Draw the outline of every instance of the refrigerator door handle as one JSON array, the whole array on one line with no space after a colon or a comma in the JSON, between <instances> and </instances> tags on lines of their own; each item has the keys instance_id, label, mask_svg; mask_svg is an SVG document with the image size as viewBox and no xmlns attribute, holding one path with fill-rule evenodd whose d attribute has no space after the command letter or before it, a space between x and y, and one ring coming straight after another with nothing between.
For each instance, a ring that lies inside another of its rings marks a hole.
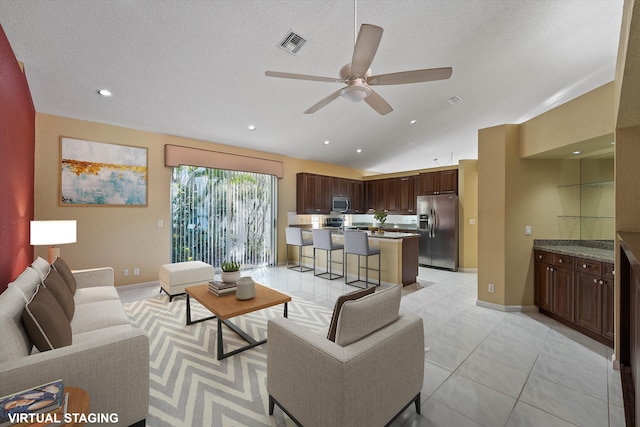
<instances>
[{"instance_id":1,"label":"refrigerator door handle","mask_svg":"<svg viewBox=\"0 0 640 427\"><path fill-rule=\"evenodd\" d=\"M436 237L437 227L438 227L437 222L437 218L435 210L432 209L432 216L433 220L432 229L432 237L434 238Z\"/></svg>"}]
</instances>

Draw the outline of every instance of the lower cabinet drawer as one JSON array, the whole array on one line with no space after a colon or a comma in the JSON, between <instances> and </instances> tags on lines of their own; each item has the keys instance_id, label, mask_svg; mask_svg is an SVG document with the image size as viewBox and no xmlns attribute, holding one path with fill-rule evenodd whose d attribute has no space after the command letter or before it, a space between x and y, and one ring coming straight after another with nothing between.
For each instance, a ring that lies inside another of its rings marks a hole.
<instances>
[{"instance_id":1,"label":"lower cabinet drawer","mask_svg":"<svg viewBox=\"0 0 640 427\"><path fill-rule=\"evenodd\" d=\"M590 274L598 276L602 275L602 263L597 261L590 260L588 259L576 258L576 262L575 267L576 271Z\"/></svg>"}]
</instances>

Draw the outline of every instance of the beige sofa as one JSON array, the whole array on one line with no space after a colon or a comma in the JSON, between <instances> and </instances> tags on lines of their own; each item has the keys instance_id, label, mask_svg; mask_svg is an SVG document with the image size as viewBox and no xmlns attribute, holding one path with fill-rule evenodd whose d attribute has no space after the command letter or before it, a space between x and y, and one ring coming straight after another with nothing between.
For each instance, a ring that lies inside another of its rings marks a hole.
<instances>
[{"instance_id":1,"label":"beige sofa","mask_svg":"<svg viewBox=\"0 0 640 427\"><path fill-rule=\"evenodd\" d=\"M413 403L420 413L420 392L423 384L424 362L424 336L422 319L418 315L399 313L401 286L393 286L354 300L348 300L340 306L338 301L329 334L325 331L313 332L287 318L276 318L268 322L267 388L269 395L269 410L272 415L276 404L300 425L307 427L382 426L392 421ZM335 341L330 340L335 335Z\"/></svg>"},{"instance_id":2,"label":"beige sofa","mask_svg":"<svg viewBox=\"0 0 640 427\"><path fill-rule=\"evenodd\" d=\"M57 379L62 379L65 385L82 388L88 392L90 399L90 413L117 414L117 423L109 425L127 426L135 424L144 425L148 413L149 399L149 340L145 333L131 325L114 286L114 269L106 268L72 271L77 288L73 296L74 314L70 321L71 333L71 344L41 352L35 348L25 328L23 317L25 306L49 273L50 265L40 257L18 277L0 296L0 397Z\"/></svg>"}]
</instances>

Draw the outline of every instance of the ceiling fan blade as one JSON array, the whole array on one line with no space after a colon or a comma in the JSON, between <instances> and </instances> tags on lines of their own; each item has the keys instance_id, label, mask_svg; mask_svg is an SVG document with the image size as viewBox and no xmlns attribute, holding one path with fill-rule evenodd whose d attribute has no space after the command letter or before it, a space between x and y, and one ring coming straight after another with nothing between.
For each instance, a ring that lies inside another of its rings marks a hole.
<instances>
[{"instance_id":1,"label":"ceiling fan blade","mask_svg":"<svg viewBox=\"0 0 640 427\"><path fill-rule=\"evenodd\" d=\"M446 67L444 68L424 69L371 76L367 78L367 85L389 85L415 83L439 80L448 79L452 73L452 67Z\"/></svg>"},{"instance_id":2,"label":"ceiling fan blade","mask_svg":"<svg viewBox=\"0 0 640 427\"><path fill-rule=\"evenodd\" d=\"M369 24L362 24L357 38L353 53L351 64L351 71L354 77L364 77L366 73L369 69L374 58L381 40L383 29L377 26Z\"/></svg>"},{"instance_id":3,"label":"ceiling fan blade","mask_svg":"<svg viewBox=\"0 0 640 427\"><path fill-rule=\"evenodd\" d=\"M305 80L327 82L333 82L344 83L344 80L337 78L325 77L309 75L292 73L281 72L271 71L266 71L264 76L293 79Z\"/></svg>"},{"instance_id":4,"label":"ceiling fan blade","mask_svg":"<svg viewBox=\"0 0 640 427\"><path fill-rule=\"evenodd\" d=\"M378 93L371 89L371 94L364 99L366 103L370 105L375 111L382 115L385 115L393 111L393 109Z\"/></svg>"},{"instance_id":5,"label":"ceiling fan blade","mask_svg":"<svg viewBox=\"0 0 640 427\"><path fill-rule=\"evenodd\" d=\"M310 114L315 112L322 108L339 97L341 92L343 88L342 88L326 97L306 110L305 109L304 114Z\"/></svg>"}]
</instances>

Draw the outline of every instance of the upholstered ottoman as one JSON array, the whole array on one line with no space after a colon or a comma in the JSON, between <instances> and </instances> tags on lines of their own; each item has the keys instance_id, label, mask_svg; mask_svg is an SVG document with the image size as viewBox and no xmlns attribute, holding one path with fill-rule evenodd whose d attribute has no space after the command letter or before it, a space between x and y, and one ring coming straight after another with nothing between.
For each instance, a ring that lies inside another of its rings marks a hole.
<instances>
[{"instance_id":1,"label":"upholstered ottoman","mask_svg":"<svg viewBox=\"0 0 640 427\"><path fill-rule=\"evenodd\" d=\"M171 301L174 296L180 295L185 293L185 287L205 283L214 279L215 271L213 266L201 261L188 261L186 262L173 263L161 265L159 271L159 279L162 290L169 295Z\"/></svg>"}]
</instances>

